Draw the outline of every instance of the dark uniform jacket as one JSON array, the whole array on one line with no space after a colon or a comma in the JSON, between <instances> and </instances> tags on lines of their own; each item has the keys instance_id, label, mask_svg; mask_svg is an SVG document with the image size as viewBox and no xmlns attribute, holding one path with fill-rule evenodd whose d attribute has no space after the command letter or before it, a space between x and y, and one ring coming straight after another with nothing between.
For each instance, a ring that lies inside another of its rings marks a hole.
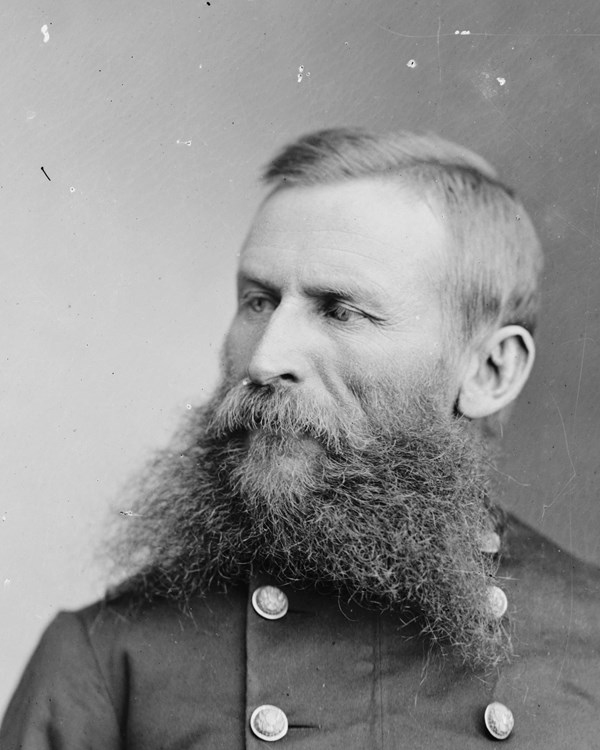
<instances>
[{"instance_id":1,"label":"dark uniform jacket","mask_svg":"<svg viewBox=\"0 0 600 750\"><path fill-rule=\"evenodd\" d=\"M289 596L289 610L278 620L263 619L252 607L251 594L264 580L194 602L191 617L170 603L155 603L132 615L126 600L97 604L75 613L60 613L44 635L27 668L6 715L0 738L1 750L236 750L269 746L253 732L250 719L256 707L276 705L275 716L287 716L288 733L274 745L299 750L491 749L494 741L483 722L485 707L496 701L511 709L515 726L505 745L512 748L554 750L600 748L600 570L573 558L515 519L511 519L499 577L508 598L515 654L510 664L491 675L478 675L431 656L423 640L391 614L382 614L341 603L336 597L312 591L297 591L273 581Z\"/></svg>"}]
</instances>

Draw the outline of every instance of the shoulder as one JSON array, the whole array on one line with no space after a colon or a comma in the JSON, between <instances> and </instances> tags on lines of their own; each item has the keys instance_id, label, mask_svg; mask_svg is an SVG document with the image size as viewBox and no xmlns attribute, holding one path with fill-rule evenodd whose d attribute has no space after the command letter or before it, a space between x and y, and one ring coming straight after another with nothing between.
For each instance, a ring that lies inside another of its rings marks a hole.
<instances>
[{"instance_id":1,"label":"shoulder","mask_svg":"<svg viewBox=\"0 0 600 750\"><path fill-rule=\"evenodd\" d=\"M519 725L519 737L523 747L552 746L592 747L596 739L598 720L597 706L600 700L598 677L600 666L600 568L580 560L526 524L511 516L509 520L498 580L508 597L508 620L512 635L514 654L510 664L504 666L498 675L494 688L495 699L512 708Z\"/></svg>"},{"instance_id":2,"label":"shoulder","mask_svg":"<svg viewBox=\"0 0 600 750\"><path fill-rule=\"evenodd\" d=\"M245 586L193 600L185 609L177 603L163 600L139 603L128 596L104 600L78 611L60 617L64 627L69 619L75 620L84 632L121 724L127 716L128 726L148 739L146 747L154 747L153 731L160 738L174 711L187 715L186 710L195 712L196 720L208 726L210 711L219 711L219 702L228 699L238 706L245 682L245 643L247 591ZM205 691L198 692L198 685L210 685L210 695ZM194 706L186 707L190 700Z\"/></svg>"},{"instance_id":3,"label":"shoulder","mask_svg":"<svg viewBox=\"0 0 600 750\"><path fill-rule=\"evenodd\" d=\"M245 687L244 658L247 591L233 588L226 594L214 594L192 602L186 610L166 601L137 603L129 596L103 600L75 612L61 612L48 627L28 665L10 705L0 732L1 747L63 747L83 749L120 747L125 728L136 741L131 747L148 749L174 746L173 733L183 736L193 724L200 736L208 736L222 705L241 706Z\"/></svg>"},{"instance_id":4,"label":"shoulder","mask_svg":"<svg viewBox=\"0 0 600 750\"><path fill-rule=\"evenodd\" d=\"M566 721L566 717L581 711L581 726L596 725L596 713L589 714L589 708L600 700L598 685L598 671L600 667L600 568L578 559L527 525L512 517L509 521L505 555L498 574L499 582L507 594L509 605L508 611L515 656L500 681L514 693L512 706L522 702L533 712L552 709Z\"/></svg>"},{"instance_id":5,"label":"shoulder","mask_svg":"<svg viewBox=\"0 0 600 750\"><path fill-rule=\"evenodd\" d=\"M63 624L71 617L85 633L98 662L103 670L113 673L121 669L123 659L128 659L130 667L150 662L156 667L163 661L185 660L187 654L207 653L223 641L225 631L232 639L243 638L247 595L244 587L230 589L225 593L215 593L195 598L187 606L171 601L161 599L140 602L130 595L121 595L116 598L108 597L78 611L60 615Z\"/></svg>"},{"instance_id":6,"label":"shoulder","mask_svg":"<svg viewBox=\"0 0 600 750\"><path fill-rule=\"evenodd\" d=\"M593 626L594 630L600 630L600 568L593 564L582 561L515 517L509 516L503 556L499 576L506 581L507 591L512 591L523 611L549 620L552 616L560 621L567 615L572 626L583 617L582 626ZM587 618L592 614L596 614L591 621Z\"/></svg>"},{"instance_id":7,"label":"shoulder","mask_svg":"<svg viewBox=\"0 0 600 750\"><path fill-rule=\"evenodd\" d=\"M246 587L232 587L225 592L216 592L196 597L185 605L175 601L161 598L151 599L141 599L130 593L123 593L116 595L107 594L103 599L74 612L62 613L59 617L74 617L86 631L94 643L100 642L108 634L113 641L132 637L138 640L146 638L169 638L173 633L204 632L218 626L224 618L234 618L244 612L246 600Z\"/></svg>"}]
</instances>

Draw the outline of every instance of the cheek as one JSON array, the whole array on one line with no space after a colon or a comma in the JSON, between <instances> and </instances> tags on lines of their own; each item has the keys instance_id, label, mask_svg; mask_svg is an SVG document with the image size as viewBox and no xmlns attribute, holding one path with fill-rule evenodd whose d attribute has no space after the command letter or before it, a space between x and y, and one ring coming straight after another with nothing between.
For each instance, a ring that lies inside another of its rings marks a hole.
<instances>
[{"instance_id":1,"label":"cheek","mask_svg":"<svg viewBox=\"0 0 600 750\"><path fill-rule=\"evenodd\" d=\"M406 335L401 343L386 340L372 341L360 348L349 351L340 363L338 371L345 382L351 384L351 390L358 386L377 386L393 390L397 388L409 392L413 384L426 382L439 372L440 367L445 367L444 348L441 341L423 340L421 335L410 336Z\"/></svg>"},{"instance_id":2,"label":"cheek","mask_svg":"<svg viewBox=\"0 0 600 750\"><path fill-rule=\"evenodd\" d=\"M244 327L238 320L234 319L225 338L223 348L223 362L226 374L232 378L242 377L247 368L251 354L250 336L244 334Z\"/></svg>"},{"instance_id":3,"label":"cheek","mask_svg":"<svg viewBox=\"0 0 600 750\"><path fill-rule=\"evenodd\" d=\"M383 362L381 356L370 347L364 345L360 346L346 346L340 349L331 346L320 358L315 358L315 368L326 390L342 403L350 404L369 386L378 381L381 374Z\"/></svg>"},{"instance_id":4,"label":"cheek","mask_svg":"<svg viewBox=\"0 0 600 750\"><path fill-rule=\"evenodd\" d=\"M264 329L262 325L255 325L242 318L239 314L233 320L224 341L223 354L228 373L234 376L245 377L249 365L256 350L260 343Z\"/></svg>"}]
</instances>

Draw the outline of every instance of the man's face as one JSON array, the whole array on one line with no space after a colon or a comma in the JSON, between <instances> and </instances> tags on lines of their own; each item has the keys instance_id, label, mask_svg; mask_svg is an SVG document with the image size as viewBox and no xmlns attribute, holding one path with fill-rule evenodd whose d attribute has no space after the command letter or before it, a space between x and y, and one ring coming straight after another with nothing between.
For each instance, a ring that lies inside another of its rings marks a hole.
<instances>
[{"instance_id":1,"label":"man's face","mask_svg":"<svg viewBox=\"0 0 600 750\"><path fill-rule=\"evenodd\" d=\"M365 179L335 185L285 188L270 196L259 211L242 251L238 279L238 309L226 340L225 353L228 375L233 381L249 377L254 383L287 386L300 390L305 398L352 408L355 398L351 384L387 382L402 388L403 382L409 387L415 373L431 371L445 354L448 347L439 289L447 257L445 230L428 205L398 186ZM451 376L446 406L450 413L457 386Z\"/></svg>"}]
</instances>

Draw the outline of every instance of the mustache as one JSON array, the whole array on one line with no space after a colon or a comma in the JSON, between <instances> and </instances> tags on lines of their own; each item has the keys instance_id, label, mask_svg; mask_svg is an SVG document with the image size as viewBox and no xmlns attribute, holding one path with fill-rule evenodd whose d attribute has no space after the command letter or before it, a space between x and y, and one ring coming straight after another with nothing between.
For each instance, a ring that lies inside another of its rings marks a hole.
<instances>
[{"instance_id":1,"label":"mustache","mask_svg":"<svg viewBox=\"0 0 600 750\"><path fill-rule=\"evenodd\" d=\"M209 434L216 440L225 440L237 434L245 434L259 430L276 437L303 436L312 438L334 454L350 449L361 450L369 441L370 419L359 403L343 406L314 397L310 397L296 389L268 384L264 385L238 383L233 385L225 385L216 396L208 427Z\"/></svg>"}]
</instances>

